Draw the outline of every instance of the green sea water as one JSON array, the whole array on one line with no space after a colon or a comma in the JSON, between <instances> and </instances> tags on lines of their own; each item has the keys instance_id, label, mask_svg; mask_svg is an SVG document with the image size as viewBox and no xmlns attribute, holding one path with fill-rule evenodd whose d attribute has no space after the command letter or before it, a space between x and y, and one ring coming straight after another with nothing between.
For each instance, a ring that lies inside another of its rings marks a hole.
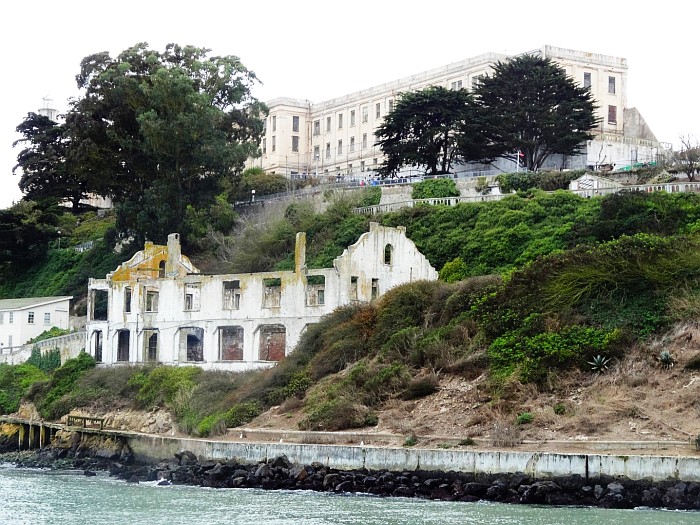
<instances>
[{"instance_id":1,"label":"green sea water","mask_svg":"<svg viewBox=\"0 0 700 525\"><path fill-rule=\"evenodd\" d=\"M406 524L411 525L486 524L579 525L700 525L700 513L644 509L628 510L510 505L482 502L476 503L446 502L399 498L382 498L365 495L342 495L301 491L267 491L255 489L209 489L185 486L158 486L154 483L131 484L101 474L96 477L85 477L80 472L41 471L15 468L9 465L0 466L0 525L73 524L215 525L260 524L271 525L292 524L315 525L335 524L352 525Z\"/></svg>"}]
</instances>

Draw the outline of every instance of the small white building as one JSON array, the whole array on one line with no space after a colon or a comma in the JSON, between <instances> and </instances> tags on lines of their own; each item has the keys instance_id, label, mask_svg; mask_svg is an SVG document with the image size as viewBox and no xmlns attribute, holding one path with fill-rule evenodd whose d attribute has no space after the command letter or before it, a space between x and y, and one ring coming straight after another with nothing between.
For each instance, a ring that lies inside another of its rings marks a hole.
<instances>
[{"instance_id":1,"label":"small white building","mask_svg":"<svg viewBox=\"0 0 700 525\"><path fill-rule=\"evenodd\" d=\"M89 279L87 338L86 347L99 364L161 363L171 365L197 365L204 368L237 371L269 367L293 350L305 328L340 306L375 299L394 286L412 281L437 279L437 272L406 235L403 227L394 228L372 223L369 231L335 260L332 268L309 270L305 264L306 233L297 233L294 271L215 275L201 275L187 257L181 254L178 234L169 234L167 247L146 242L145 248L102 280Z\"/></svg>"},{"instance_id":2,"label":"small white building","mask_svg":"<svg viewBox=\"0 0 700 525\"><path fill-rule=\"evenodd\" d=\"M36 337L45 331L55 327L63 329L69 329L69 307L72 296L57 296L55 297L44 297L9 299L0 299L0 352L7 353L13 348L19 347Z\"/></svg>"}]
</instances>

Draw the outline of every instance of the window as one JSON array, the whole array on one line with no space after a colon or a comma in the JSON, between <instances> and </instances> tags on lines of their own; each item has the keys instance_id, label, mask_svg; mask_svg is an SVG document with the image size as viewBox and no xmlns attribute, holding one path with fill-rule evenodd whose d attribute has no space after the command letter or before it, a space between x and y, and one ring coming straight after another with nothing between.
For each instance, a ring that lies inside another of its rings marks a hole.
<instances>
[{"instance_id":1,"label":"window","mask_svg":"<svg viewBox=\"0 0 700 525\"><path fill-rule=\"evenodd\" d=\"M234 310L240 309L240 299L241 297L240 280L235 280L231 281L223 281L223 309Z\"/></svg>"},{"instance_id":2,"label":"window","mask_svg":"<svg viewBox=\"0 0 700 525\"><path fill-rule=\"evenodd\" d=\"M367 133L364 133L362 137L362 149L366 149L367 147Z\"/></svg>"},{"instance_id":3,"label":"window","mask_svg":"<svg viewBox=\"0 0 700 525\"><path fill-rule=\"evenodd\" d=\"M144 330L144 342L145 346L144 359L147 362L158 362L158 330Z\"/></svg>"},{"instance_id":4,"label":"window","mask_svg":"<svg viewBox=\"0 0 700 525\"><path fill-rule=\"evenodd\" d=\"M350 141L349 150L351 153L354 152L355 146L355 138L354 136L350 138Z\"/></svg>"},{"instance_id":5,"label":"window","mask_svg":"<svg viewBox=\"0 0 700 525\"><path fill-rule=\"evenodd\" d=\"M387 265L391 265L392 263L392 256L393 248L391 244L386 244L384 250L384 264Z\"/></svg>"},{"instance_id":6,"label":"window","mask_svg":"<svg viewBox=\"0 0 700 525\"><path fill-rule=\"evenodd\" d=\"M455 81L451 83L451 89L453 90L457 90L462 89L462 82L460 79L459 81Z\"/></svg>"},{"instance_id":7,"label":"window","mask_svg":"<svg viewBox=\"0 0 700 525\"><path fill-rule=\"evenodd\" d=\"M200 309L200 283L185 283L184 308L185 311L195 311Z\"/></svg>"},{"instance_id":8,"label":"window","mask_svg":"<svg viewBox=\"0 0 700 525\"><path fill-rule=\"evenodd\" d=\"M124 290L124 305L123 310L126 314L131 312L132 291L131 287L126 287Z\"/></svg>"},{"instance_id":9,"label":"window","mask_svg":"<svg viewBox=\"0 0 700 525\"><path fill-rule=\"evenodd\" d=\"M473 90L477 89L481 82L481 80L483 77L483 75L477 75L472 78L472 85L471 83L472 90Z\"/></svg>"},{"instance_id":10,"label":"window","mask_svg":"<svg viewBox=\"0 0 700 525\"><path fill-rule=\"evenodd\" d=\"M615 77L611 76L609 76L608 81L608 93L611 94L615 94L616 92L616 81Z\"/></svg>"},{"instance_id":11,"label":"window","mask_svg":"<svg viewBox=\"0 0 700 525\"><path fill-rule=\"evenodd\" d=\"M340 113L337 115L338 123L338 129L342 129L343 127L343 115L344 114Z\"/></svg>"},{"instance_id":12,"label":"window","mask_svg":"<svg viewBox=\"0 0 700 525\"><path fill-rule=\"evenodd\" d=\"M608 105L608 123L611 124L616 124L617 122L617 110L616 106L612 105Z\"/></svg>"},{"instance_id":13,"label":"window","mask_svg":"<svg viewBox=\"0 0 700 525\"><path fill-rule=\"evenodd\" d=\"M286 350L286 330L284 325L261 325L259 335L259 353L258 358L262 361L279 361L285 356Z\"/></svg>"},{"instance_id":14,"label":"window","mask_svg":"<svg viewBox=\"0 0 700 525\"><path fill-rule=\"evenodd\" d=\"M320 147L319 145L315 145L314 148L314 152L313 156L314 160L318 160L320 157Z\"/></svg>"},{"instance_id":15,"label":"window","mask_svg":"<svg viewBox=\"0 0 700 525\"><path fill-rule=\"evenodd\" d=\"M327 144L326 142L326 153L325 155L326 159L330 159L331 157L331 146L329 141Z\"/></svg>"},{"instance_id":16,"label":"window","mask_svg":"<svg viewBox=\"0 0 700 525\"><path fill-rule=\"evenodd\" d=\"M160 278L164 278L166 274L165 270L166 264L166 263L163 259L159 264L159 273L158 277Z\"/></svg>"},{"instance_id":17,"label":"window","mask_svg":"<svg viewBox=\"0 0 700 525\"><path fill-rule=\"evenodd\" d=\"M365 170L365 161L361 161L360 166L361 168L361 172L364 172Z\"/></svg>"},{"instance_id":18,"label":"window","mask_svg":"<svg viewBox=\"0 0 700 525\"><path fill-rule=\"evenodd\" d=\"M373 278L371 284L371 299L376 299L379 295L379 289L378 280L377 278Z\"/></svg>"},{"instance_id":19,"label":"window","mask_svg":"<svg viewBox=\"0 0 700 525\"><path fill-rule=\"evenodd\" d=\"M330 132L331 130L331 118L329 115L326 120L326 132Z\"/></svg>"},{"instance_id":20,"label":"window","mask_svg":"<svg viewBox=\"0 0 700 525\"><path fill-rule=\"evenodd\" d=\"M14 318L14 312L9 312L8 318L8 322L9 324L13 324Z\"/></svg>"},{"instance_id":21,"label":"window","mask_svg":"<svg viewBox=\"0 0 700 525\"><path fill-rule=\"evenodd\" d=\"M88 302L92 306L88 312L91 320L108 320L108 300L109 298L107 290L92 290L90 294L92 300Z\"/></svg>"},{"instance_id":22,"label":"window","mask_svg":"<svg viewBox=\"0 0 700 525\"><path fill-rule=\"evenodd\" d=\"M27 320L28 324L33 324L35 315L33 311L29 311L31 312L28 312Z\"/></svg>"},{"instance_id":23,"label":"window","mask_svg":"<svg viewBox=\"0 0 700 525\"><path fill-rule=\"evenodd\" d=\"M378 163L378 160L379 159L375 158L373 160L373 164L375 167Z\"/></svg>"},{"instance_id":24,"label":"window","mask_svg":"<svg viewBox=\"0 0 700 525\"><path fill-rule=\"evenodd\" d=\"M375 110L375 118L380 118L381 110L381 103L376 103Z\"/></svg>"},{"instance_id":25,"label":"window","mask_svg":"<svg viewBox=\"0 0 700 525\"><path fill-rule=\"evenodd\" d=\"M117 362L129 362L130 331L129 330L119 330L117 340Z\"/></svg>"},{"instance_id":26,"label":"window","mask_svg":"<svg viewBox=\"0 0 700 525\"><path fill-rule=\"evenodd\" d=\"M321 275L309 275L307 278L306 301L307 306L319 306L325 304L325 276Z\"/></svg>"},{"instance_id":27,"label":"window","mask_svg":"<svg viewBox=\"0 0 700 525\"><path fill-rule=\"evenodd\" d=\"M292 152L298 152L299 150L299 136L294 135L293 137L292 135Z\"/></svg>"},{"instance_id":28,"label":"window","mask_svg":"<svg viewBox=\"0 0 700 525\"><path fill-rule=\"evenodd\" d=\"M243 341L244 331L242 327L238 326L224 326L219 328L219 359L223 361L238 361L243 360Z\"/></svg>"},{"instance_id":29,"label":"window","mask_svg":"<svg viewBox=\"0 0 700 525\"><path fill-rule=\"evenodd\" d=\"M339 140L338 141L337 155L342 155L343 151L343 144L342 140L343 139Z\"/></svg>"},{"instance_id":30,"label":"window","mask_svg":"<svg viewBox=\"0 0 700 525\"><path fill-rule=\"evenodd\" d=\"M351 276L350 285L350 300L357 300L358 298L358 277L356 276Z\"/></svg>"},{"instance_id":31,"label":"window","mask_svg":"<svg viewBox=\"0 0 700 525\"><path fill-rule=\"evenodd\" d=\"M263 138L262 145L262 153L264 154L268 153L266 151L266 138Z\"/></svg>"},{"instance_id":32,"label":"window","mask_svg":"<svg viewBox=\"0 0 700 525\"><path fill-rule=\"evenodd\" d=\"M97 363L102 362L102 331L93 331L93 340L94 358Z\"/></svg>"},{"instance_id":33,"label":"window","mask_svg":"<svg viewBox=\"0 0 700 525\"><path fill-rule=\"evenodd\" d=\"M313 135L316 136L320 135L320 120L315 120L313 124Z\"/></svg>"},{"instance_id":34,"label":"window","mask_svg":"<svg viewBox=\"0 0 700 525\"><path fill-rule=\"evenodd\" d=\"M388 112L394 111L393 110L394 106L394 102L393 99L390 99L388 102Z\"/></svg>"},{"instance_id":35,"label":"window","mask_svg":"<svg viewBox=\"0 0 700 525\"><path fill-rule=\"evenodd\" d=\"M263 281L263 308L276 308L280 307L281 301L281 278L265 278Z\"/></svg>"},{"instance_id":36,"label":"window","mask_svg":"<svg viewBox=\"0 0 700 525\"><path fill-rule=\"evenodd\" d=\"M365 105L362 109L362 123L367 123L368 121L368 107L366 106Z\"/></svg>"},{"instance_id":37,"label":"window","mask_svg":"<svg viewBox=\"0 0 700 525\"><path fill-rule=\"evenodd\" d=\"M584 76L583 85L584 88L590 87L592 83L591 80L591 73L589 72L584 72Z\"/></svg>"},{"instance_id":38,"label":"window","mask_svg":"<svg viewBox=\"0 0 700 525\"><path fill-rule=\"evenodd\" d=\"M272 119L272 132L276 132L276 116L273 116Z\"/></svg>"},{"instance_id":39,"label":"window","mask_svg":"<svg viewBox=\"0 0 700 525\"><path fill-rule=\"evenodd\" d=\"M49 312L45 312L47 313L44 313L44 325L46 326L50 326L51 324L51 315Z\"/></svg>"},{"instance_id":40,"label":"window","mask_svg":"<svg viewBox=\"0 0 700 525\"><path fill-rule=\"evenodd\" d=\"M351 110L350 115L350 125L351 127L356 125L356 112L355 110Z\"/></svg>"},{"instance_id":41,"label":"window","mask_svg":"<svg viewBox=\"0 0 700 525\"><path fill-rule=\"evenodd\" d=\"M299 116L293 116L292 119L292 131L298 133L299 131L299 120L300 122Z\"/></svg>"},{"instance_id":42,"label":"window","mask_svg":"<svg viewBox=\"0 0 700 525\"><path fill-rule=\"evenodd\" d=\"M0 325L2 325L4 321L4 313L2 312L0 312Z\"/></svg>"},{"instance_id":43,"label":"window","mask_svg":"<svg viewBox=\"0 0 700 525\"><path fill-rule=\"evenodd\" d=\"M204 332L203 328L195 327L186 327L179 330L179 356L181 361L184 360L192 362L200 362L204 360L203 355L203 342Z\"/></svg>"},{"instance_id":44,"label":"window","mask_svg":"<svg viewBox=\"0 0 700 525\"><path fill-rule=\"evenodd\" d=\"M273 153L276 151L276 136L272 136L271 148Z\"/></svg>"},{"instance_id":45,"label":"window","mask_svg":"<svg viewBox=\"0 0 700 525\"><path fill-rule=\"evenodd\" d=\"M158 312L158 299L159 293L156 291L150 290L146 292L146 297L145 312Z\"/></svg>"}]
</instances>

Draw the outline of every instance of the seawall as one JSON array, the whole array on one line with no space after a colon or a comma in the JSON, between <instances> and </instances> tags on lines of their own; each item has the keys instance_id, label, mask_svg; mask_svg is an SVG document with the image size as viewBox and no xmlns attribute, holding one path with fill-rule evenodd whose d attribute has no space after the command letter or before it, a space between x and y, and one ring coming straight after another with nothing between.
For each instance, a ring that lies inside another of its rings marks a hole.
<instances>
[{"instance_id":1,"label":"seawall","mask_svg":"<svg viewBox=\"0 0 700 525\"><path fill-rule=\"evenodd\" d=\"M700 482L700 456L673 456L581 454L550 453L518 451L489 451L375 447L282 443L244 443L130 434L128 438L129 445L138 461L152 461L172 457L176 453L189 450L201 460L235 460L245 463L257 463L284 455L294 464L302 465L317 462L339 470L351 470L362 469L395 471L436 471L494 475L520 472L537 479L548 479L576 475L587 480L595 480L604 477L625 477L632 480Z\"/></svg>"}]
</instances>

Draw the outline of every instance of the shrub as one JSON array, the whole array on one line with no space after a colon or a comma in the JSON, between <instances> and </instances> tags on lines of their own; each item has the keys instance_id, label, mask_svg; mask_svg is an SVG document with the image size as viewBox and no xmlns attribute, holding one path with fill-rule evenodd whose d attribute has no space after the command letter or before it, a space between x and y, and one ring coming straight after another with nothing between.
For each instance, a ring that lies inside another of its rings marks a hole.
<instances>
[{"instance_id":1,"label":"shrub","mask_svg":"<svg viewBox=\"0 0 700 525\"><path fill-rule=\"evenodd\" d=\"M410 381L401 395L402 399L407 400L411 400L421 398L432 394L438 390L439 384L438 379L436 374L430 374L415 378Z\"/></svg>"},{"instance_id":2,"label":"shrub","mask_svg":"<svg viewBox=\"0 0 700 525\"><path fill-rule=\"evenodd\" d=\"M89 354L82 352L75 358L67 360L65 364L53 372L53 375L46 386L38 390L39 399L35 401L39 412L45 419L55 419L60 417L70 410L71 406L62 398L71 392L76 382L89 370L95 367L95 361Z\"/></svg>"},{"instance_id":3,"label":"shrub","mask_svg":"<svg viewBox=\"0 0 700 525\"><path fill-rule=\"evenodd\" d=\"M3 363L0 366L0 413L5 414L9 414L17 411L22 397L26 395L32 385L38 382L46 380L48 377L44 372L34 365L26 363L14 366Z\"/></svg>"},{"instance_id":4,"label":"shrub","mask_svg":"<svg viewBox=\"0 0 700 525\"><path fill-rule=\"evenodd\" d=\"M136 398L137 405L144 408L162 404L170 404L175 400L175 396L182 390L192 389L196 386L195 379L202 372L201 368L193 366L179 367L159 366L149 370L145 370L134 375L129 381L130 385L138 387L138 392Z\"/></svg>"},{"instance_id":5,"label":"shrub","mask_svg":"<svg viewBox=\"0 0 700 525\"><path fill-rule=\"evenodd\" d=\"M260 403L256 401L239 403L233 406L225 413L223 417L226 427L237 427L249 422L262 413L262 407Z\"/></svg>"},{"instance_id":6,"label":"shrub","mask_svg":"<svg viewBox=\"0 0 700 525\"><path fill-rule=\"evenodd\" d=\"M30 357L25 363L31 364L46 372L50 372L61 366L61 359L60 350L57 348L52 349L44 353L42 353L38 346L33 346Z\"/></svg>"},{"instance_id":7,"label":"shrub","mask_svg":"<svg viewBox=\"0 0 700 525\"><path fill-rule=\"evenodd\" d=\"M474 438L468 437L461 440L460 439L459 445L462 446L471 446L475 444L475 443L473 439Z\"/></svg>"},{"instance_id":8,"label":"shrub","mask_svg":"<svg viewBox=\"0 0 700 525\"><path fill-rule=\"evenodd\" d=\"M556 415L563 415L566 413L567 409L566 405L564 403L558 402L560 403L556 403L553 407L553 410Z\"/></svg>"},{"instance_id":9,"label":"shrub","mask_svg":"<svg viewBox=\"0 0 700 525\"><path fill-rule=\"evenodd\" d=\"M443 198L448 197L458 197L460 194L453 179L429 179L413 185L412 196L413 199Z\"/></svg>"},{"instance_id":10,"label":"shrub","mask_svg":"<svg viewBox=\"0 0 700 525\"><path fill-rule=\"evenodd\" d=\"M359 207L365 207L378 205L380 203L382 194L381 187L377 186L366 187L363 191L362 189L361 195L359 201L357 205Z\"/></svg>"},{"instance_id":11,"label":"shrub","mask_svg":"<svg viewBox=\"0 0 700 525\"><path fill-rule=\"evenodd\" d=\"M517 416L516 421L518 425L522 425L532 423L534 420L534 416L532 413L528 412L524 412L522 413L521 413Z\"/></svg>"},{"instance_id":12,"label":"shrub","mask_svg":"<svg viewBox=\"0 0 700 525\"><path fill-rule=\"evenodd\" d=\"M204 417L197 426L197 432L199 436L206 437L226 434L226 429L225 418L223 414L217 413Z\"/></svg>"},{"instance_id":13,"label":"shrub","mask_svg":"<svg viewBox=\"0 0 700 525\"><path fill-rule=\"evenodd\" d=\"M32 344L52 338L68 334L72 331L65 329L61 329L55 326L50 329L43 332L34 338L28 341L28 344Z\"/></svg>"},{"instance_id":14,"label":"shrub","mask_svg":"<svg viewBox=\"0 0 700 525\"><path fill-rule=\"evenodd\" d=\"M663 369L667 370L673 367L675 363L675 360L669 351L663 349L660 353L657 359Z\"/></svg>"},{"instance_id":15,"label":"shrub","mask_svg":"<svg viewBox=\"0 0 700 525\"><path fill-rule=\"evenodd\" d=\"M447 283L451 283L463 280L469 276L469 270L465 262L459 257L457 257L451 261L447 262L439 272L439 278Z\"/></svg>"},{"instance_id":16,"label":"shrub","mask_svg":"<svg viewBox=\"0 0 700 525\"><path fill-rule=\"evenodd\" d=\"M405 447L410 447L414 446L418 443L418 439L416 435L412 434L406 438L403 445Z\"/></svg>"}]
</instances>

